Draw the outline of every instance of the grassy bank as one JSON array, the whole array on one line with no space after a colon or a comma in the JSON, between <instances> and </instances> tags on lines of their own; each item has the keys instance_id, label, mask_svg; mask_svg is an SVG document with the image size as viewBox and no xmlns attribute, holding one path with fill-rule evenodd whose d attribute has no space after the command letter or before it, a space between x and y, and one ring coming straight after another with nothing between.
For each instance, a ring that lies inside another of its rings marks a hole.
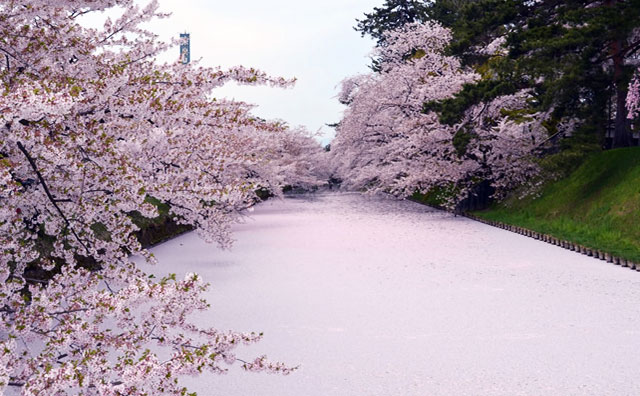
<instances>
[{"instance_id":1,"label":"grassy bank","mask_svg":"<svg viewBox=\"0 0 640 396\"><path fill-rule=\"evenodd\" d=\"M512 198L494 206L487 210L474 212L476 216L526 228L580 244L591 248L598 249L629 260L640 262L640 147L601 152L592 156L567 178L551 183L544 187L539 198L530 197L522 199Z\"/></svg>"}]
</instances>

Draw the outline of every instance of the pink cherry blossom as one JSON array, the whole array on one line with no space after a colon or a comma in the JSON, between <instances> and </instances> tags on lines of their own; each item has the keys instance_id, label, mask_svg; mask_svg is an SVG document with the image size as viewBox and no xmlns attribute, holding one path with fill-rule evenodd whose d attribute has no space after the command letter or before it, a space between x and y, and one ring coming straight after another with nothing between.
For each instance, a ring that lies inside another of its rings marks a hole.
<instances>
[{"instance_id":1,"label":"pink cherry blossom","mask_svg":"<svg viewBox=\"0 0 640 396\"><path fill-rule=\"evenodd\" d=\"M223 246L231 246L230 225L256 200L255 191L265 187L277 195L285 185L312 187L323 183L322 149L310 136L281 122L262 120L252 115L250 104L215 97L215 89L230 81L286 87L295 82L241 66L226 70L177 63L157 64L155 55L179 42L163 43L140 25L152 19L164 17L155 1L140 9L132 0L53 1L32 0L0 4L1 51L5 55L0 70L3 85L0 106L3 133L0 138L0 365L0 393L7 387L17 387L23 395L102 395L185 394L178 382L179 376L226 372L236 360L236 347L260 341L261 335L197 327L188 320L191 315L209 309L201 294L209 287L196 273L180 280L171 275L159 280L150 278L129 259L132 254L155 260L133 236L138 227L131 218L132 211L146 217L157 217L157 208L148 202L150 196L169 206L169 214L179 223L193 225L202 237ZM115 7L121 11L119 19L107 19L102 29L84 27L77 21L82 15ZM287 374L294 368L261 358L243 367Z\"/></svg>"},{"instance_id":2,"label":"pink cherry blossom","mask_svg":"<svg viewBox=\"0 0 640 396\"><path fill-rule=\"evenodd\" d=\"M385 46L376 49L373 54L380 62L380 72L350 78L344 81L339 100L348 106L339 125L337 136L332 145L332 161L334 175L341 179L346 187L359 190L383 191L402 196L410 195L417 191L426 192L436 187L445 187L457 192L451 204L467 195L474 183L481 179L489 180L499 193L531 178L537 171L532 151L544 140L546 132L541 123L545 114L528 114L522 117L510 117L505 110L524 110L530 97L526 90L513 95L499 97L490 102L471 107L459 124L451 126L441 123L436 112L423 110L425 103L450 98L462 89L463 85L480 80L479 75L461 65L458 58L444 54L444 50L451 38L451 32L435 22L409 24L386 35ZM498 57L503 43L497 42L488 49Z\"/></svg>"}]
</instances>

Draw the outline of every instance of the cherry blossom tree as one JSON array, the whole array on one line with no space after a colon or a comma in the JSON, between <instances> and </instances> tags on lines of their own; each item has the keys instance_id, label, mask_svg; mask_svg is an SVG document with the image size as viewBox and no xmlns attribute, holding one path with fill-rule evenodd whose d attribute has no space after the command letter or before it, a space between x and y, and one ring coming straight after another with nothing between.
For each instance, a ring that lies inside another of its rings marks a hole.
<instances>
[{"instance_id":1,"label":"cherry blossom tree","mask_svg":"<svg viewBox=\"0 0 640 396\"><path fill-rule=\"evenodd\" d=\"M0 393L11 387L26 395L113 395L186 394L187 390L179 384L179 376L225 372L236 360L235 347L260 340L261 334L245 334L195 326L188 317L209 307L201 296L208 286L196 273L178 279L174 274L157 280L133 264L130 255L139 255L154 263L154 258L134 237L133 211L149 219L159 214L149 197L169 205L170 214L177 222L193 225L204 239L225 246L231 245L230 227L241 211L254 201L254 191L265 184L276 190L286 184L315 183L317 145L280 122L265 121L250 115L251 105L215 98L214 89L230 81L286 87L294 82L269 76L257 70L241 67L224 70L179 64L157 64L154 56L177 43L164 43L140 26L149 20L164 17L155 1L141 9L131 0L29 0L0 3L0 50L5 57L0 72L3 85L0 106L2 129L0 142ZM82 15L114 8L121 12L117 20L107 18L102 29L84 27L78 22ZM245 370L289 373L293 368L261 358L239 362ZM297 160L306 157L310 162L301 165Z\"/></svg>"},{"instance_id":2,"label":"cherry blossom tree","mask_svg":"<svg viewBox=\"0 0 640 396\"><path fill-rule=\"evenodd\" d=\"M447 188L453 195L450 205L466 196L479 179L489 180L496 189L503 190L528 178L536 168L531 159L531 151L543 138L544 130L541 126L542 114L521 114L530 96L525 92L498 98L489 103L469 109L463 121L453 126L441 123L436 111L425 111L424 103L436 102L450 97L461 90L464 84L476 81L481 77L471 70L462 67L458 58L444 54L444 50L451 38L450 30L431 20L423 24L413 23L385 34L385 46L374 49L374 57L381 59L380 72L356 77L345 80L339 99L348 106L338 128L337 136L332 145L334 173L349 188L372 191L384 191L401 196L430 191L435 187ZM490 51L500 57L503 51L492 47ZM503 42L493 43L498 48Z\"/></svg>"},{"instance_id":3,"label":"cherry blossom tree","mask_svg":"<svg viewBox=\"0 0 640 396\"><path fill-rule=\"evenodd\" d=\"M313 190L325 184L329 177L325 152L315 139L313 135L302 128L289 128L284 124L270 133L256 133L250 130L243 131L245 138L252 143L245 145L245 154L253 160L246 163L244 173L249 177L256 188L266 190L274 195L280 195L284 188L300 188L304 190Z\"/></svg>"},{"instance_id":4,"label":"cherry blossom tree","mask_svg":"<svg viewBox=\"0 0 640 396\"><path fill-rule=\"evenodd\" d=\"M450 140L451 132L449 127L439 123L436 113L422 113L423 104L426 100L445 98L459 90L463 83L473 81L476 77L474 73L462 69L457 59L443 55L442 50L449 40L450 32L436 23L430 22L423 24L411 24L386 34L385 41L387 45L375 49L374 56L381 59L380 72L348 79L344 83L340 99L349 106L339 126L336 139L332 145L332 154L336 160L336 173L346 186L357 189L383 190L402 195L419 187L422 180L431 185L441 178L430 170L442 169L449 160L446 152L438 151L446 146L438 143L443 139Z\"/></svg>"},{"instance_id":5,"label":"cherry blossom tree","mask_svg":"<svg viewBox=\"0 0 640 396\"><path fill-rule=\"evenodd\" d=\"M535 187L540 170L535 159L535 152L549 137L543 122L551 117L549 113L535 113L530 110L529 102L534 98L528 90L521 90L515 94L500 96L490 101L470 107L455 134L462 134L463 145L457 149L464 152L464 156L472 165L463 180L472 182L466 186L471 187L476 180L487 180L495 191L494 196L499 197L515 188L524 186ZM564 133L571 133L575 128L575 123L563 119L556 128Z\"/></svg>"}]
</instances>

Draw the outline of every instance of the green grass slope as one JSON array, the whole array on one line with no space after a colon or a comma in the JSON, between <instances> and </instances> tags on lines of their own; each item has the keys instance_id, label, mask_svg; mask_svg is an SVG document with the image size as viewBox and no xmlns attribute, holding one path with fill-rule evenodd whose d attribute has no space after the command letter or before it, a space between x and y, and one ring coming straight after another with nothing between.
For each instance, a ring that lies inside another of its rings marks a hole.
<instances>
[{"instance_id":1,"label":"green grass slope","mask_svg":"<svg viewBox=\"0 0 640 396\"><path fill-rule=\"evenodd\" d=\"M521 199L511 198L487 210L475 212L475 216L523 227L604 251L635 262L640 262L640 147L606 151L596 154L589 158L572 174L567 178L551 183L543 188L539 197Z\"/></svg>"}]
</instances>

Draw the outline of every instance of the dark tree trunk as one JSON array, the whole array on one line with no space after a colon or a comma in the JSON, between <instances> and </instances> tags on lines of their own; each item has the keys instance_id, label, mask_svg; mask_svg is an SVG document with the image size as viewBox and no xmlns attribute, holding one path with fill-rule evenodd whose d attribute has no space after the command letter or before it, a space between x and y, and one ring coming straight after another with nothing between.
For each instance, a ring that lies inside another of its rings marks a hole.
<instances>
[{"instance_id":1,"label":"dark tree trunk","mask_svg":"<svg viewBox=\"0 0 640 396\"><path fill-rule=\"evenodd\" d=\"M622 43L620 39L612 43L613 65L613 76L616 93L616 115L614 129L613 148L626 147L631 146L632 137L628 126L626 102L627 94L627 87L624 80L624 57L621 52L622 48Z\"/></svg>"},{"instance_id":2,"label":"dark tree trunk","mask_svg":"<svg viewBox=\"0 0 640 396\"><path fill-rule=\"evenodd\" d=\"M623 40L619 38L611 42L610 48L613 64L613 81L616 92L616 115L614 127L614 134L612 148L627 147L631 146L632 140L632 136L628 126L626 102L627 94L627 88L624 77L625 66L623 48ZM618 0L607 0L605 4L608 6L614 6Z\"/></svg>"},{"instance_id":3,"label":"dark tree trunk","mask_svg":"<svg viewBox=\"0 0 640 396\"><path fill-rule=\"evenodd\" d=\"M616 114L613 143L613 148L628 147L632 145L632 136L628 126L626 102L627 94L627 90L625 84L621 81L617 81L616 86Z\"/></svg>"}]
</instances>

